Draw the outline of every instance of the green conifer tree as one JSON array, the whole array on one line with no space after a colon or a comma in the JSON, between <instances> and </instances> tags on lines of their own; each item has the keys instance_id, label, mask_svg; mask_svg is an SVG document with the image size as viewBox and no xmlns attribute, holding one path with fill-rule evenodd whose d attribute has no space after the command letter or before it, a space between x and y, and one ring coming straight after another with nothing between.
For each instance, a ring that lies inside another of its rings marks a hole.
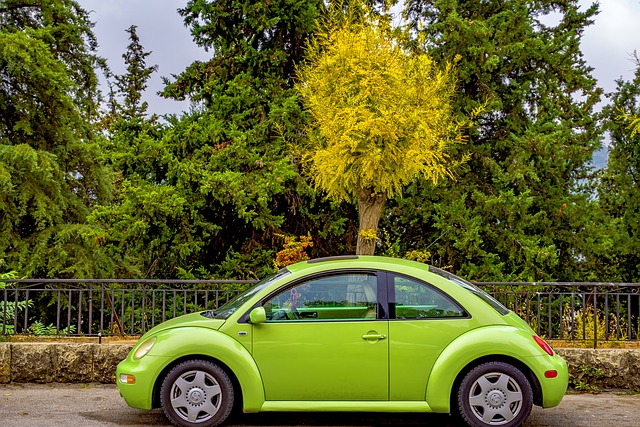
<instances>
[{"instance_id":1,"label":"green conifer tree","mask_svg":"<svg viewBox=\"0 0 640 427\"><path fill-rule=\"evenodd\" d=\"M637 118L640 114L640 59L635 55L636 69L634 77L630 81L618 80L616 91L612 94L610 105L604 108L605 126L609 132L611 145L609 151L608 165L603 172L598 194L599 204L605 215L604 222L613 228L611 243L603 254L599 261L607 261L607 266L614 269L615 273L609 280L636 282L640 279L640 135L637 131Z\"/></svg>"},{"instance_id":2,"label":"green conifer tree","mask_svg":"<svg viewBox=\"0 0 640 427\"><path fill-rule=\"evenodd\" d=\"M109 200L111 179L108 172L99 161L100 154L94 124L98 110L98 92L95 68L103 64L95 54L96 43L87 14L74 0L44 0L36 2L5 0L0 3L0 258L21 275L35 277L94 276L101 267L94 265L91 250L94 243L84 237L85 218L97 203Z\"/></svg>"},{"instance_id":3,"label":"green conifer tree","mask_svg":"<svg viewBox=\"0 0 640 427\"><path fill-rule=\"evenodd\" d=\"M213 53L210 61L192 63L182 74L165 79L164 97L191 101L195 108L181 116L167 117L157 144L135 145L129 151L114 149L122 156L113 163L123 173L122 190L117 206L102 207L92 218L100 227L107 245L122 267L118 274L151 277L260 277L272 269L275 253L283 244L278 234L304 235L313 228L317 236L343 235L348 221L330 203L318 200L298 173L299 165L294 147L306 120L293 85L294 64L302 57L304 44L323 5L321 1L293 3L280 0L267 4L248 2L195 0L188 3L180 12L198 44ZM333 241L315 245L320 250L336 251L340 248ZM137 181L133 180L131 171L136 171Z\"/></svg>"},{"instance_id":4,"label":"green conifer tree","mask_svg":"<svg viewBox=\"0 0 640 427\"><path fill-rule=\"evenodd\" d=\"M296 216L306 207L299 203L298 190L306 186L299 178L297 160L287 144L296 142L305 119L293 86L295 63L303 57L305 41L314 28L315 20L323 6L323 1L294 2L278 0L269 3L223 0L210 1L192 0L180 11L198 44L213 53L210 61L192 63L185 71L168 83L164 92L165 96L181 100L188 99L202 105L200 109L182 117L164 138L171 152L173 165L169 173L176 190L187 196L190 217L195 219L189 232L194 249L194 258L202 261L202 268L216 274L253 277L262 275L272 267L276 251L281 245L275 234L306 234L308 230L297 229L301 221Z\"/></svg>"},{"instance_id":5,"label":"green conifer tree","mask_svg":"<svg viewBox=\"0 0 640 427\"><path fill-rule=\"evenodd\" d=\"M487 101L487 108L465 148L471 156L465 171L443 188L433 188L424 182L413 187L386 219L385 226L409 249L428 249L433 254L431 262L453 269L475 280L562 280L581 279L575 275L582 256L576 249L576 242L585 237L585 214L591 207L586 184L592 153L601 145L593 108L601 94L580 50L580 37L597 13L597 4L581 12L577 1L550 1L514 0L491 2L448 0L435 1L413 0L406 3L405 13L417 32L424 35L433 55L446 61L460 55L457 67L462 85L456 103L459 111L468 112Z\"/></svg>"},{"instance_id":6,"label":"green conifer tree","mask_svg":"<svg viewBox=\"0 0 640 427\"><path fill-rule=\"evenodd\" d=\"M108 265L115 277L175 277L175 275L163 275L162 271L170 262L167 256L175 242L171 236L178 233L171 219L181 211L176 201L166 188L167 166L162 138L165 126L156 115L148 116L147 111L148 104L142 98L149 80L158 67L154 65L147 65L147 59L151 53L145 50L137 33L137 27L133 25L125 30L129 35L130 43L122 56L127 70L123 75L114 75L108 109L101 123L106 134L105 155L115 171L116 203L97 206L88 219L95 237L100 243L101 264Z\"/></svg>"},{"instance_id":7,"label":"green conifer tree","mask_svg":"<svg viewBox=\"0 0 640 427\"><path fill-rule=\"evenodd\" d=\"M131 25L126 31L129 35L130 44L128 45L127 50L122 56L125 63L127 72L123 75L115 76L117 90L123 98L122 102L119 107L122 118L126 120L139 119L145 118L148 105L147 101L142 101L143 92L146 90L148 81L152 74L157 71L158 65L147 66L146 59L152 52L144 50L137 33L137 26Z\"/></svg>"}]
</instances>

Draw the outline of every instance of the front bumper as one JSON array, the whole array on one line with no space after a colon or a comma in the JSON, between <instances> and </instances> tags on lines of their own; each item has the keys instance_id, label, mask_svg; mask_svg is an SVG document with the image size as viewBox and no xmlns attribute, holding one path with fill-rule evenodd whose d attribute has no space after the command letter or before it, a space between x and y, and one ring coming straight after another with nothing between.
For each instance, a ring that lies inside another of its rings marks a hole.
<instances>
[{"instance_id":1,"label":"front bumper","mask_svg":"<svg viewBox=\"0 0 640 427\"><path fill-rule=\"evenodd\" d=\"M125 360L118 364L116 371L116 381L118 389L128 406L135 408L148 410L153 409L153 395L155 383L167 362L167 358L147 355L139 360L133 360L131 353ZM120 381L123 375L127 375L135 377L135 383L131 384Z\"/></svg>"}]
</instances>

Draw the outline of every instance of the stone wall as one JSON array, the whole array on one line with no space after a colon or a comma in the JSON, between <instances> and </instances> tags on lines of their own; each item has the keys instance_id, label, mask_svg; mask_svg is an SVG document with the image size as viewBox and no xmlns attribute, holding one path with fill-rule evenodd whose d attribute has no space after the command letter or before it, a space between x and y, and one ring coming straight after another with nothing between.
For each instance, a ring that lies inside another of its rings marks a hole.
<instances>
[{"instance_id":1,"label":"stone wall","mask_svg":"<svg viewBox=\"0 0 640 427\"><path fill-rule=\"evenodd\" d=\"M623 389L640 391L640 349L594 349L572 348L555 349L567 362L569 368L570 380L577 384L580 380L586 384L591 384L600 388L608 388Z\"/></svg>"},{"instance_id":2,"label":"stone wall","mask_svg":"<svg viewBox=\"0 0 640 427\"><path fill-rule=\"evenodd\" d=\"M116 365L127 356L134 344L60 343L0 343L0 383L24 383L28 382L39 383L59 382L64 383L114 383ZM602 388L610 388L634 390L640 390L640 349L582 349L567 348L556 350L568 363L571 378L573 382L583 381L583 383Z\"/></svg>"},{"instance_id":3,"label":"stone wall","mask_svg":"<svg viewBox=\"0 0 640 427\"><path fill-rule=\"evenodd\" d=\"M57 343L0 343L0 383L14 382L21 383L49 383L53 382L70 383L114 383L116 365L127 356L134 344Z\"/></svg>"}]
</instances>

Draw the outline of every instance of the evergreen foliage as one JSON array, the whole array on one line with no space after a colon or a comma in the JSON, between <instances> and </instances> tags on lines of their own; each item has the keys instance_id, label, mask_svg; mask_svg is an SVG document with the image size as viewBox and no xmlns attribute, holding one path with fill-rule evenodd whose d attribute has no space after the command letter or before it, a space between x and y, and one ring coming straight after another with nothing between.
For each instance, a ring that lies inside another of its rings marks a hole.
<instances>
[{"instance_id":1,"label":"evergreen foliage","mask_svg":"<svg viewBox=\"0 0 640 427\"><path fill-rule=\"evenodd\" d=\"M432 263L450 268L468 278L478 280L574 280L583 260L577 244L588 231L586 214L591 208L588 189L589 165L593 152L601 145L593 108L600 98L600 92L579 48L580 37L597 13L597 4L581 12L577 1L544 1L516 0L493 2L446 0L436 1L412 0L407 3L406 14L417 32L423 35L435 58L446 61L460 55L457 68L463 86L455 105L460 112L470 111L488 101L487 111L479 118L477 129L469 135L468 151L470 158L461 177L442 188L433 188L425 182L415 185L410 195L399 201L385 224L408 248L425 249L433 252Z\"/></svg>"},{"instance_id":2,"label":"evergreen foliage","mask_svg":"<svg viewBox=\"0 0 640 427\"><path fill-rule=\"evenodd\" d=\"M353 253L358 237L358 212L350 202L358 196L357 185L386 201L380 253L416 258L446 268L473 280L640 280L638 195L640 65L632 81L620 81L602 120L611 137L609 165L595 177L589 163L603 136L594 107L601 95L580 50L580 37L597 16L597 4L581 10L576 0L510 0L500 1L442 0L408 0L404 10L413 38L376 40L394 54L377 56L402 68L404 59L424 54L439 64L455 63L459 91L450 94L451 108L439 112L452 117L466 117L483 107L475 127L464 129L465 144L449 144L440 152L430 150L439 139L428 134L434 115L403 103L410 100L412 76L404 78L406 92L395 90L386 71L378 74L365 67L368 61L358 58L362 92L354 91L346 72L317 79L317 88L301 97L295 87L297 65L330 52L330 43L304 49L329 10L321 0L256 2L245 0L191 0L179 11L197 44L212 52L209 61L195 62L179 74L165 79L164 97L192 101L192 109L179 116L149 117L142 95L156 66L151 64L133 25L127 29L130 43L123 57L127 71L113 78L111 98L102 114L95 71L107 66L95 53L96 42L87 13L73 0L0 0L0 264L24 277L258 278L272 271L284 236L307 236L309 257ZM311 177L300 174L307 140L319 136L325 142L334 134L343 146L325 146L325 159L342 162L355 152L366 162L345 164L343 169L317 168ZM341 113L341 100L394 99L395 105ZM308 133L312 121L341 125L325 134ZM455 179L433 180L451 175L453 164L427 162L428 158L443 160L469 159L454 171ZM394 2L374 1L377 19L388 19L380 10ZM351 135L367 136L356 140L341 137L340 127L352 126ZM364 25L361 30L373 38L382 26ZM314 190L318 180L345 185ZM313 97L329 103L314 114ZM361 53L356 40L343 54ZM408 151L396 150L390 141L402 142ZM347 12L350 2L332 3Z\"/></svg>"},{"instance_id":3,"label":"evergreen foliage","mask_svg":"<svg viewBox=\"0 0 640 427\"><path fill-rule=\"evenodd\" d=\"M613 269L612 280L635 282L640 280L640 135L637 131L637 119L640 112L640 61L635 55L636 69L634 77L631 81L617 80L617 90L611 95L611 104L604 109L605 125L611 138L608 165L603 173L599 194L599 205L606 216L602 219L611 229L609 235L612 243L603 253L605 258L598 258L600 264Z\"/></svg>"},{"instance_id":4,"label":"evergreen foliage","mask_svg":"<svg viewBox=\"0 0 640 427\"><path fill-rule=\"evenodd\" d=\"M113 76L115 83L112 87L107 112L101 122L106 137L105 152L107 161L112 165L115 172L116 197L113 203L97 206L88 218L94 240L97 244L95 250L96 256L114 277L173 277L161 275L160 271L172 262L166 258L175 242L172 238L175 231L170 221L179 213L184 200L175 197L164 185L167 179L166 149L162 141L164 127L156 116L147 117L147 103L142 101L142 95L152 74L158 69L156 65L148 66L146 60L150 53L144 50L134 25L125 30L129 35L130 43L122 57L126 66L126 73ZM164 238L158 238L155 229L160 229Z\"/></svg>"},{"instance_id":5,"label":"evergreen foliage","mask_svg":"<svg viewBox=\"0 0 640 427\"><path fill-rule=\"evenodd\" d=\"M345 215L316 197L298 173L299 166L293 144L299 138L306 119L292 86L295 61L302 57L304 42L312 30L322 2L275 1L267 7L261 3L221 1L190 1L180 12L198 44L212 52L212 58L205 63L195 62L179 75L166 80L164 96L181 100L190 99L197 107L180 117L169 117L159 131L151 131L148 124L139 129L131 119L121 121L110 140L110 155L115 168L122 173L121 193L116 205L100 207L91 218L99 227L105 253L117 264L117 274L147 277L210 277L257 278L272 270L275 253L281 243L278 234L305 234L309 230L327 240L344 233ZM137 73L148 69L143 51L138 50ZM339 252L344 244L327 241L322 247ZM122 97L126 92L120 84L116 95ZM133 78L121 78L118 82L132 82Z\"/></svg>"},{"instance_id":6,"label":"evergreen foliage","mask_svg":"<svg viewBox=\"0 0 640 427\"><path fill-rule=\"evenodd\" d=\"M127 48L127 50L122 56L125 63L127 72L123 75L115 76L115 85L119 94L123 97L122 104L119 104L117 100L113 98L111 100L111 111L117 111L124 120L131 121L135 119L142 119L146 118L146 111L148 107L148 103L141 100L143 92L146 90L148 81L152 74L157 71L158 65L147 66L146 59L151 53L144 50L137 33L137 27L132 24L126 31L129 35L130 43Z\"/></svg>"},{"instance_id":7,"label":"evergreen foliage","mask_svg":"<svg viewBox=\"0 0 640 427\"><path fill-rule=\"evenodd\" d=\"M110 196L110 176L99 160L98 138L92 123L97 118L98 92L94 68L101 64L95 53L96 44L86 12L73 0L44 0L36 2L6 0L0 4L0 257L13 269L28 277L94 276L101 268L92 262L91 241L85 238L85 218L95 203L108 201Z\"/></svg>"},{"instance_id":8,"label":"evergreen foliage","mask_svg":"<svg viewBox=\"0 0 640 427\"><path fill-rule=\"evenodd\" d=\"M180 12L191 29L196 43L212 52L212 59L205 63L194 63L167 85L164 95L178 99L190 99L203 107L180 119L164 139L171 152L171 179L176 188L189 188L188 205L200 228L192 233L202 274L250 277L260 276L273 266L272 260L280 243L275 234L305 234L308 230L304 213L314 197L298 173L297 157L291 147L297 140L306 120L292 85L294 77L294 64L302 57L304 43L314 28L316 18L323 5L322 1L298 1L278 0L267 4L248 1L208 1L192 0Z\"/></svg>"}]
</instances>

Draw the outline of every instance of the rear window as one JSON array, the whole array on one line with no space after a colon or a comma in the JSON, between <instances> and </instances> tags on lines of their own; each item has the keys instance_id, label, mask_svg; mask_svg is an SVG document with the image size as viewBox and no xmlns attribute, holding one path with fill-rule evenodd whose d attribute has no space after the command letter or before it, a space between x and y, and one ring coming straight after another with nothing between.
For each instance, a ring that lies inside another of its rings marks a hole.
<instances>
[{"instance_id":1,"label":"rear window","mask_svg":"<svg viewBox=\"0 0 640 427\"><path fill-rule=\"evenodd\" d=\"M511 311L490 295L481 289L469 282L453 274L435 267L429 266L429 271L434 273L464 288L480 298L502 315L508 314Z\"/></svg>"}]
</instances>

